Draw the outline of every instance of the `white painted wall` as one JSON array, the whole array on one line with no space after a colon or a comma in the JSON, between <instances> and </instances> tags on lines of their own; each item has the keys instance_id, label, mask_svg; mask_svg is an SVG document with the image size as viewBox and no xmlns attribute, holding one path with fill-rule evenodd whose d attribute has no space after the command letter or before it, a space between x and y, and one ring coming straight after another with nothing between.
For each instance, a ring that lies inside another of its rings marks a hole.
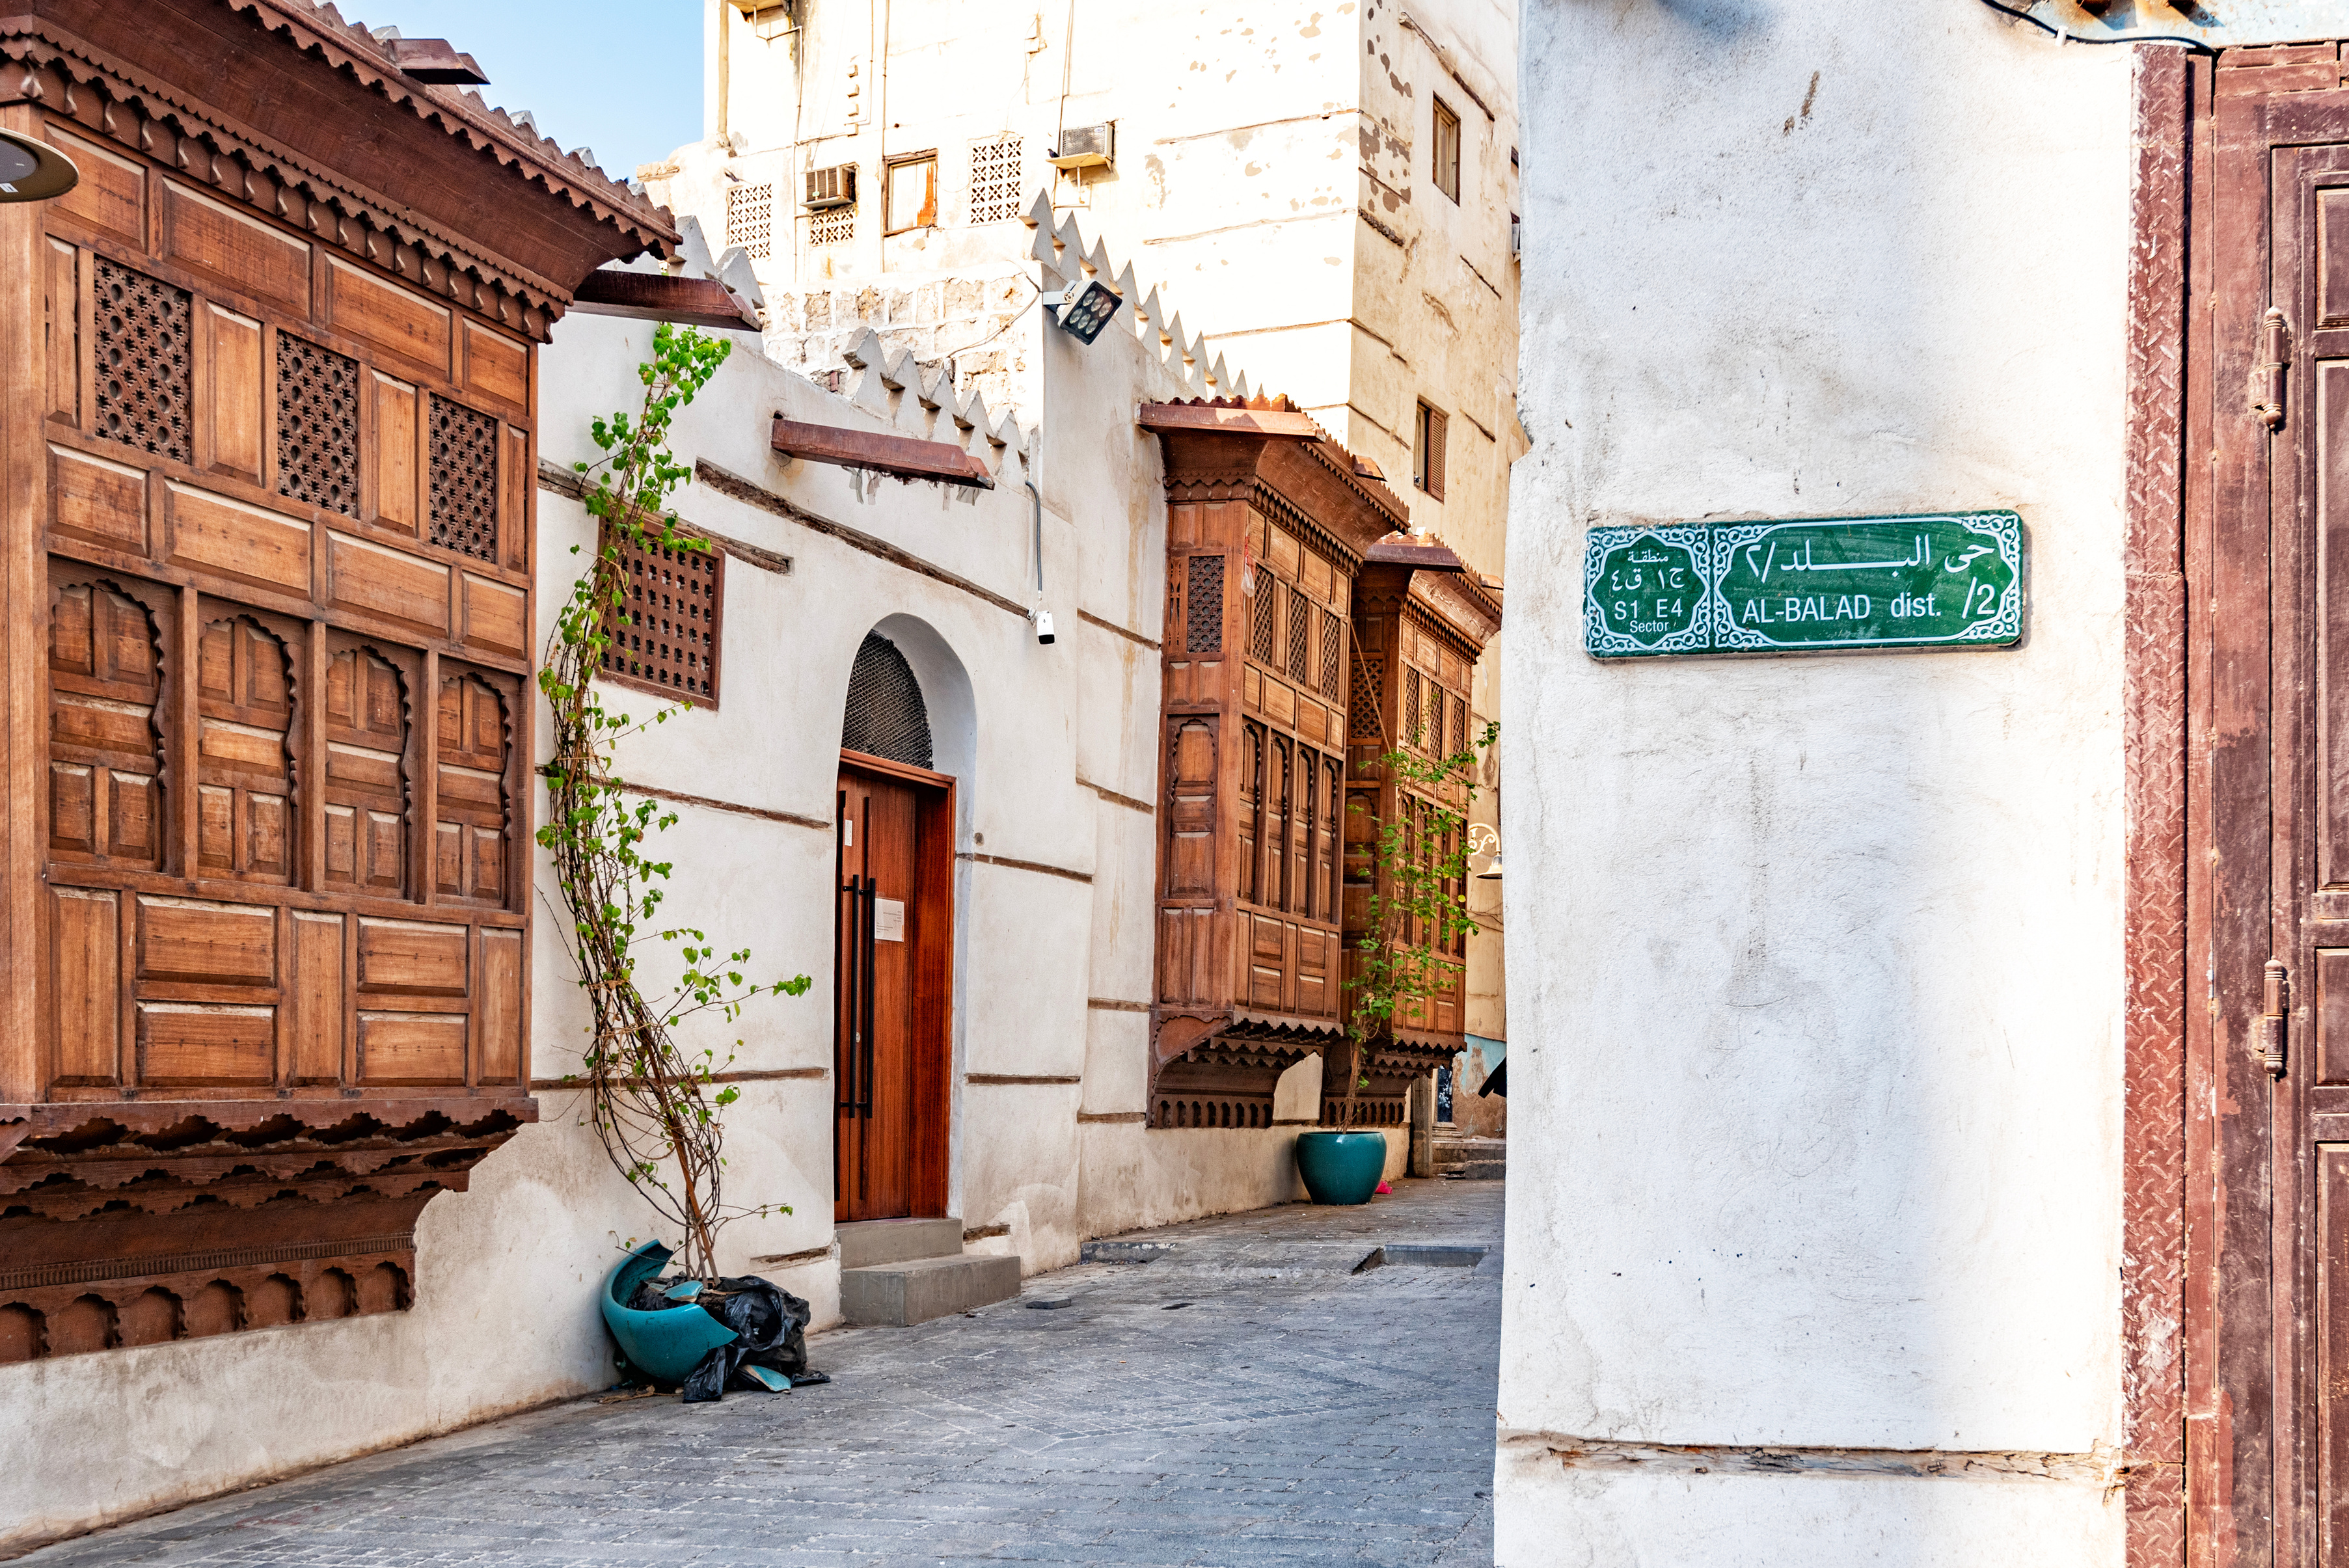
<instances>
[{"instance_id":1,"label":"white painted wall","mask_svg":"<svg viewBox=\"0 0 2349 1568\"><path fill-rule=\"evenodd\" d=\"M1700 1454L1662 1466L1568 1468L1551 1450L1580 1441L2082 1454L2119 1442L2121 452L2128 118L2126 51L2055 46L1969 2L1890 14L1866 0L1529 0L1525 15L1526 232L1523 401L1534 447L1514 474L1504 775L1510 888L1512 1143L1497 1498L1497 1560L1506 1564L2118 1563L2122 1511L2095 1481L1732 1475ZM1582 539L1594 524L2012 506L2029 527L2030 634L2012 652L1598 663L1580 649Z\"/></svg>"},{"instance_id":2,"label":"white painted wall","mask_svg":"<svg viewBox=\"0 0 2349 1568\"><path fill-rule=\"evenodd\" d=\"M1071 1264L1087 1236L1281 1202L1298 1193L1289 1130L1153 1132L1143 1128L1146 1016L1092 1005L1149 998L1154 816L1103 798L1155 799L1159 665L1152 641L1163 613L1165 517L1157 442L1133 424L1136 402L1189 392L1152 338L1113 330L1088 348L1030 317L1023 351L1042 379L1042 426L960 428L950 389L936 410L886 385L879 366L836 396L763 358L747 338L675 427L671 445L1023 605L1033 602L1031 477L1042 494L1045 593L1059 641L1040 647L1025 616L698 484L676 497L687 521L792 558L788 575L729 561L720 707L686 713L624 748L621 774L634 782L813 821L813 826L688 805L654 849L677 863L665 913L703 928L724 951L749 945L761 980L812 975L805 997L759 999L731 1029L709 1017L683 1031L750 1073L831 1069L834 794L843 711L854 654L869 629L895 638L925 686L939 768L957 775L960 851L1060 867L1091 882L966 859L958 868L950 1207L971 1229L1007 1228L973 1249L1019 1253L1028 1273ZM412 1311L0 1367L0 1552L607 1385L613 1370L594 1290L626 1243L662 1233L653 1212L610 1168L572 1092L545 1084L576 1069L586 1016L560 940L559 892L541 854L533 980L533 1067L543 1117L422 1212ZM838 1319L837 1258L786 1265L771 1260L831 1244L833 1084L827 1077L749 1081L727 1115L728 1201L793 1211L737 1222L721 1238L721 1268L765 1274L812 1302L819 1328ZM636 404L653 324L573 315L543 357L540 431L545 458L560 466L595 458L587 421ZM883 480L860 494L843 469L779 460L767 440L775 416L958 442L998 467L996 490L977 494ZM583 507L540 490L541 638L594 537ZM966 1084L971 1072L1081 1078L1067 1085ZM615 689L613 707L646 713L657 700Z\"/></svg>"}]
</instances>

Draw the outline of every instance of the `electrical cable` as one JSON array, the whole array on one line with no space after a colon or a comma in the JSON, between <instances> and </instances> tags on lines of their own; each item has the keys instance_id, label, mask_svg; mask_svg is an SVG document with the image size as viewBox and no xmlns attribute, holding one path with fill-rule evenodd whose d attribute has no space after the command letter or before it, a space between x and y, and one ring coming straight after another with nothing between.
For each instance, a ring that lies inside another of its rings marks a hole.
<instances>
[{"instance_id":1,"label":"electrical cable","mask_svg":"<svg viewBox=\"0 0 2349 1568\"><path fill-rule=\"evenodd\" d=\"M2059 24L2051 23L2032 14L2030 7L2036 0L2028 0L2022 9L1997 0L1981 0L1989 7L2014 19L2029 23L2062 41L2095 45L2138 43L2169 43L2180 45L2190 50L2217 57L2220 51L2218 47L2203 40L2183 36L2132 33L2098 36L2074 32Z\"/></svg>"}]
</instances>

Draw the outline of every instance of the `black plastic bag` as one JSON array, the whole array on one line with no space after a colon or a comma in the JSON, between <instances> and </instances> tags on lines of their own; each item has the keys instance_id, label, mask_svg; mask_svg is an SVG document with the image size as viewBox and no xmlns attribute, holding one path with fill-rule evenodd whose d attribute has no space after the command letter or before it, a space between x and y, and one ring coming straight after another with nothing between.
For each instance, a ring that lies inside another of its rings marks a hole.
<instances>
[{"instance_id":1,"label":"black plastic bag","mask_svg":"<svg viewBox=\"0 0 2349 1568\"><path fill-rule=\"evenodd\" d=\"M685 1403L718 1400L726 1389L763 1389L766 1386L741 1369L751 1365L789 1377L794 1383L817 1380L808 1374L804 1331L812 1313L808 1303L758 1276L721 1277L715 1291L703 1291L696 1302L739 1335L735 1340L709 1351L684 1380L682 1398Z\"/></svg>"}]
</instances>

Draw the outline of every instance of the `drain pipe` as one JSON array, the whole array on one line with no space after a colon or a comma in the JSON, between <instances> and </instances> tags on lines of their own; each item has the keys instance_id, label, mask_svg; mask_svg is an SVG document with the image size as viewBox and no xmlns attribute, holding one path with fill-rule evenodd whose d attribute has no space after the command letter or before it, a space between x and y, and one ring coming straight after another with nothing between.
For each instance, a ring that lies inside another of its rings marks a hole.
<instances>
[{"instance_id":1,"label":"drain pipe","mask_svg":"<svg viewBox=\"0 0 2349 1568\"><path fill-rule=\"evenodd\" d=\"M1022 481L1031 497L1033 514L1033 547L1036 605L1030 617L1040 645L1051 645L1055 640L1052 620L1043 603L1043 578L1041 558L1041 494L1032 480Z\"/></svg>"}]
</instances>

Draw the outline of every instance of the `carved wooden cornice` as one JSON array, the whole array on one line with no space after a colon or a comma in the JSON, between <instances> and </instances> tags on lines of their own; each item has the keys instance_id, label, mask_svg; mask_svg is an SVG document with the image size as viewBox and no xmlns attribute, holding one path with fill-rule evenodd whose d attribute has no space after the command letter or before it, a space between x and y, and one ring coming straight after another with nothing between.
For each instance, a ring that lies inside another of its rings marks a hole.
<instances>
[{"instance_id":1,"label":"carved wooden cornice","mask_svg":"<svg viewBox=\"0 0 2349 1568\"><path fill-rule=\"evenodd\" d=\"M405 1307L412 1300L414 1221L435 1194L466 1189L471 1170L537 1115L533 1099L512 1093L438 1097L97 1101L0 1106L0 1362Z\"/></svg>"},{"instance_id":2,"label":"carved wooden cornice","mask_svg":"<svg viewBox=\"0 0 2349 1568\"><path fill-rule=\"evenodd\" d=\"M97 139L158 160L218 196L308 232L422 289L543 341L586 273L607 260L672 252L679 238L667 214L463 91L413 82L367 33L302 0L154 0L130 8L88 0L51 0L36 13L0 19L0 103L36 103ZM323 122L301 143L233 119L214 102L223 84L262 82L290 68L306 85L322 76L336 83L354 114L372 108L387 135L353 135L363 128ZM424 206L450 184L402 158L403 151L440 150L453 140L474 169L473 188L505 185L536 222L530 259L512 253L522 223L502 233L488 222L460 225ZM172 53L171 23L220 21L220 12L249 19L257 48L192 60ZM532 187L568 214L550 228L548 210L528 199ZM310 150L322 144L347 155L332 166ZM121 35L112 49L91 38L92 30ZM417 186L405 200L391 186ZM122 52L145 46L145 58Z\"/></svg>"}]
</instances>

